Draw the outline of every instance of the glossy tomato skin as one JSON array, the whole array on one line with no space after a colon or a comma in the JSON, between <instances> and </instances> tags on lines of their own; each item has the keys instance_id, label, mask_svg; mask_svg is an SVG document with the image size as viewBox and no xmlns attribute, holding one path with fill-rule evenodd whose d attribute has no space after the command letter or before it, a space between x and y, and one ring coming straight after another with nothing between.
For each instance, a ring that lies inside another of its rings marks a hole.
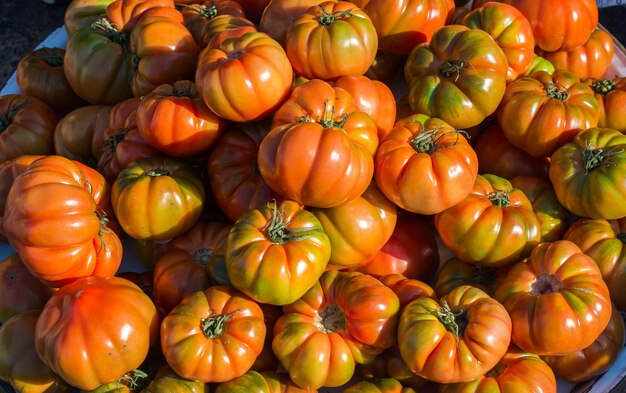
<instances>
[{"instance_id":1,"label":"glossy tomato skin","mask_svg":"<svg viewBox=\"0 0 626 393\"><path fill-rule=\"evenodd\" d=\"M182 7L182 13L185 25L201 48L207 46L202 44L202 40L208 30L210 30L210 25L218 16L227 15L239 17L245 17L245 13L240 4L232 0L219 0L217 1L201 1L195 2L188 7Z\"/></svg>"},{"instance_id":2,"label":"glossy tomato skin","mask_svg":"<svg viewBox=\"0 0 626 393\"><path fill-rule=\"evenodd\" d=\"M30 52L23 56L18 64L16 72L17 83L20 89L27 95L40 99L55 110L58 114L65 114L85 104L74 92L66 79L63 67L63 60L65 53L65 49L59 48L41 48Z\"/></svg>"},{"instance_id":3,"label":"glossy tomato skin","mask_svg":"<svg viewBox=\"0 0 626 393\"><path fill-rule=\"evenodd\" d=\"M615 362L624 347L624 323L621 314L617 308L613 306L610 320L606 328L591 345L579 351L559 356L544 356L543 359L554 371L556 375L568 381L580 382L605 373Z\"/></svg>"},{"instance_id":4,"label":"glossy tomato skin","mask_svg":"<svg viewBox=\"0 0 626 393\"><path fill-rule=\"evenodd\" d=\"M433 35L439 28L443 27L449 14L454 8L454 0L430 0L426 1L412 0L393 1L377 0L372 0L360 5L370 17L378 35L380 49L398 55L408 55L413 48L419 44L430 41Z\"/></svg>"},{"instance_id":5,"label":"glossy tomato skin","mask_svg":"<svg viewBox=\"0 0 626 393\"><path fill-rule=\"evenodd\" d=\"M433 229L419 216L411 214L399 214L392 235L379 252L364 265L359 266L356 270L362 273L371 275L378 278L391 274L400 274L412 279L417 279L429 283L437 271L439 264L439 255L437 243Z\"/></svg>"},{"instance_id":6,"label":"glossy tomato skin","mask_svg":"<svg viewBox=\"0 0 626 393\"><path fill-rule=\"evenodd\" d=\"M0 355L0 380L8 382L18 392L41 393L63 393L71 391L71 387L42 362L35 349L35 329L41 310L37 308L17 314L0 325L0 344L2 348Z\"/></svg>"},{"instance_id":7,"label":"glossy tomato skin","mask_svg":"<svg viewBox=\"0 0 626 393\"><path fill-rule=\"evenodd\" d=\"M294 201L286 201L278 205L273 202L247 212L236 221L228 235L225 247L225 254L228 276L232 285L258 302L276 305L285 305L296 301L314 285L322 274L330 258L330 242L317 218Z\"/></svg>"},{"instance_id":8,"label":"glossy tomato skin","mask_svg":"<svg viewBox=\"0 0 626 393\"><path fill-rule=\"evenodd\" d=\"M110 22L120 30L132 30L141 18L147 14L151 13L156 8L174 8L174 4L173 0L116 0L107 6L106 11L106 15Z\"/></svg>"},{"instance_id":9,"label":"glossy tomato skin","mask_svg":"<svg viewBox=\"0 0 626 393\"><path fill-rule=\"evenodd\" d=\"M171 85L166 84L159 86L143 97L137 109L137 128L142 137L150 144L169 155L175 157L189 157L204 152L214 145L224 129L224 120L207 108L199 94L194 83L190 81L178 81Z\"/></svg>"},{"instance_id":10,"label":"glossy tomato skin","mask_svg":"<svg viewBox=\"0 0 626 393\"><path fill-rule=\"evenodd\" d=\"M288 375L271 371L265 371L261 372L253 371L249 371L243 375L230 381L225 382L219 385L214 393L243 393L247 392L268 393L317 393L317 389L303 389L299 387L291 381Z\"/></svg>"},{"instance_id":11,"label":"glossy tomato skin","mask_svg":"<svg viewBox=\"0 0 626 393\"><path fill-rule=\"evenodd\" d=\"M181 303L170 312L161 325L161 347L169 365L180 377L205 382L224 382L237 377L248 371L261 351L266 333L262 310L253 300L232 288L224 286L215 286L203 291L195 292L184 298ZM203 353L208 355L198 356Z\"/></svg>"},{"instance_id":12,"label":"glossy tomato skin","mask_svg":"<svg viewBox=\"0 0 626 393\"><path fill-rule=\"evenodd\" d=\"M626 104L626 78L617 78L613 79L599 79L590 81L591 86L599 105L600 117L598 123L598 127L611 128L622 132L626 132L626 120L623 115L623 109Z\"/></svg>"},{"instance_id":13,"label":"glossy tomato skin","mask_svg":"<svg viewBox=\"0 0 626 393\"><path fill-rule=\"evenodd\" d=\"M414 373L429 380L441 383L454 383L471 381L479 377L496 365L508 348L511 338L511 320L505 308L495 300L479 289L466 285L454 289L439 302L427 297L420 298L407 305L401 314L398 329L398 344L403 360ZM449 314L457 327L443 325L444 316ZM463 317L465 328L459 328L457 322Z\"/></svg>"},{"instance_id":14,"label":"glossy tomato skin","mask_svg":"<svg viewBox=\"0 0 626 393\"><path fill-rule=\"evenodd\" d=\"M407 278L399 274L390 274L380 278L381 283L393 290L398 297L400 304L400 310L403 310L408 304L417 299L424 297L429 297L435 299L437 299L433 288L424 282L415 279Z\"/></svg>"},{"instance_id":15,"label":"glossy tomato skin","mask_svg":"<svg viewBox=\"0 0 626 393\"><path fill-rule=\"evenodd\" d=\"M550 75L551 75L555 72L555 68L553 64L549 61L541 56L535 55L532 60L530 65L526 72L523 76L529 76L533 75L536 71L544 71Z\"/></svg>"},{"instance_id":16,"label":"glossy tomato skin","mask_svg":"<svg viewBox=\"0 0 626 393\"><path fill-rule=\"evenodd\" d=\"M606 32L602 30L594 30L588 40L580 47L567 51L563 51L549 52L539 51L539 54L552 63L556 69L561 69L566 70L575 74L581 78L601 78L605 73L610 65L613 58L615 48L612 37Z\"/></svg>"},{"instance_id":17,"label":"glossy tomato skin","mask_svg":"<svg viewBox=\"0 0 626 393\"><path fill-rule=\"evenodd\" d=\"M375 157L375 179L382 192L393 202L401 208L413 213L424 214L436 214L458 203L469 194L474 184L478 170L478 160L474 151L463 134L457 131L442 120L422 115L415 115L398 123L380 144Z\"/></svg>"},{"instance_id":18,"label":"glossy tomato skin","mask_svg":"<svg viewBox=\"0 0 626 393\"><path fill-rule=\"evenodd\" d=\"M42 309L54 292L54 290L44 284L31 274L20 259L18 254L16 253L7 257L0 262L0 325L4 323L11 317L28 310Z\"/></svg>"},{"instance_id":19,"label":"glossy tomato skin","mask_svg":"<svg viewBox=\"0 0 626 393\"><path fill-rule=\"evenodd\" d=\"M497 268L483 267L468 263L462 261L456 257L452 257L443 263L437 273L433 283L433 287L439 297L443 297L449 293L455 288L464 285L470 285L483 291L490 296L493 296L495 289L508 270L508 266Z\"/></svg>"},{"instance_id":20,"label":"glossy tomato skin","mask_svg":"<svg viewBox=\"0 0 626 393\"><path fill-rule=\"evenodd\" d=\"M64 24L68 37L81 28L87 28L91 26L93 22L97 21L106 11L107 6L115 0L73 0L67 7L64 17Z\"/></svg>"},{"instance_id":21,"label":"glossy tomato skin","mask_svg":"<svg viewBox=\"0 0 626 393\"><path fill-rule=\"evenodd\" d=\"M390 238L394 230L397 219L397 207L392 203L381 193L376 184L372 183L362 195L354 200L338 206L325 209L312 209L312 212L320 222L331 243L331 261L327 267L342 269L361 265L373 258Z\"/></svg>"},{"instance_id":22,"label":"glossy tomato skin","mask_svg":"<svg viewBox=\"0 0 626 393\"><path fill-rule=\"evenodd\" d=\"M521 190L514 188L507 180L491 175L479 175L472 191L463 201L435 216L435 225L444 244L461 260L482 266L495 267L506 265L528 254L539 241L541 236L540 225L530 202Z\"/></svg>"},{"instance_id":23,"label":"glossy tomato skin","mask_svg":"<svg viewBox=\"0 0 626 393\"><path fill-rule=\"evenodd\" d=\"M259 31L264 32L284 46L285 42L285 38L288 27L311 7L321 3L317 0L279 0L277 1L271 1L263 11L259 24Z\"/></svg>"},{"instance_id":24,"label":"glossy tomato skin","mask_svg":"<svg viewBox=\"0 0 626 393\"><path fill-rule=\"evenodd\" d=\"M79 278L93 275L102 277L113 276L120 265L122 256L122 247L118 236L104 225L101 209L97 206L106 186L103 178L95 171L85 172L90 169L60 156L46 156L35 161L15 180L7 198L7 205L12 207L5 211L4 220L5 233L10 243L18 252L22 260L33 274L49 285L59 287Z\"/></svg>"},{"instance_id":25,"label":"glossy tomato skin","mask_svg":"<svg viewBox=\"0 0 626 393\"><path fill-rule=\"evenodd\" d=\"M55 154L84 163L92 167L96 167L98 158L102 148L103 135L108 126L109 121L109 117L112 107L105 105L92 105L79 108L69 113L60 120L55 129L53 138L54 140Z\"/></svg>"},{"instance_id":26,"label":"glossy tomato skin","mask_svg":"<svg viewBox=\"0 0 626 393\"><path fill-rule=\"evenodd\" d=\"M20 174L33 162L38 159L44 157L40 155L25 155L14 159L0 163L0 233L4 238L4 230L3 226L4 220L4 215L8 194L15 178Z\"/></svg>"},{"instance_id":27,"label":"glossy tomato skin","mask_svg":"<svg viewBox=\"0 0 626 393\"><path fill-rule=\"evenodd\" d=\"M240 37L226 40L217 48L205 48L199 55L195 77L195 82L207 106L218 115L226 119L239 122L253 121L269 116L288 95L291 89L293 77L293 70L283 49L277 42L264 33L250 32ZM241 77L248 74L246 78Z\"/></svg>"},{"instance_id":28,"label":"glossy tomato skin","mask_svg":"<svg viewBox=\"0 0 626 393\"><path fill-rule=\"evenodd\" d=\"M320 279L302 298L283 308L285 314L279 318L274 328L273 350L293 381L300 387L315 389L323 386L334 387L342 385L349 381L354 372L355 363L367 363L394 343L397 323L399 304L397 296L388 288L372 277L355 272L326 271Z\"/></svg>"},{"instance_id":29,"label":"glossy tomato skin","mask_svg":"<svg viewBox=\"0 0 626 393\"><path fill-rule=\"evenodd\" d=\"M87 277L65 286L55 293L42 312L37 323L35 334L36 351L47 366L73 386L88 390L119 379L127 372L139 366L146 358L149 348L157 339L159 320L155 306L147 295L136 285L124 279L116 277ZM89 331L91 336L85 337L83 331ZM92 318L96 314L101 318ZM93 340L99 336L102 340Z\"/></svg>"},{"instance_id":30,"label":"glossy tomato skin","mask_svg":"<svg viewBox=\"0 0 626 393\"><path fill-rule=\"evenodd\" d=\"M560 355L580 350L590 345L607 326L611 313L611 304L608 289L595 262L570 241L562 240L551 243L545 241L534 248L529 258L515 264L497 288L495 296L506 308L513 322L512 341L523 350L541 355ZM552 310L559 310L558 314Z\"/></svg>"},{"instance_id":31,"label":"glossy tomato skin","mask_svg":"<svg viewBox=\"0 0 626 393\"><path fill-rule=\"evenodd\" d=\"M375 28L367 14L361 9L346 1L324 1L310 8L290 25L286 33L285 42L286 53L297 75L310 79L316 78L326 80L334 80L341 76L354 74L361 75L365 73L373 62L378 48L378 39Z\"/></svg>"},{"instance_id":32,"label":"glossy tomato skin","mask_svg":"<svg viewBox=\"0 0 626 393\"><path fill-rule=\"evenodd\" d=\"M9 160L24 155L42 155L54 153L53 135L58 119L52 108L37 98L14 94L10 94L0 97L0 162Z\"/></svg>"},{"instance_id":33,"label":"glossy tomato skin","mask_svg":"<svg viewBox=\"0 0 626 393\"><path fill-rule=\"evenodd\" d=\"M564 145L552 155L550 163L549 176L560 203L571 212L581 217L587 217L597 219L618 219L626 216L626 205L614 202L623 199L626 192L623 182L623 173L626 162L626 137L618 131L606 128L591 128L582 132L575 137L572 142Z\"/></svg>"},{"instance_id":34,"label":"glossy tomato skin","mask_svg":"<svg viewBox=\"0 0 626 393\"><path fill-rule=\"evenodd\" d=\"M280 202L281 198L266 184L259 170L257 160L260 145L265 135L269 132L271 125L269 121L264 121L249 123L238 123L227 128L214 147L208 160L208 172L210 185L217 204L221 210L231 222L235 222L240 216L249 210L260 206L274 199Z\"/></svg>"},{"instance_id":35,"label":"glossy tomato skin","mask_svg":"<svg viewBox=\"0 0 626 393\"><path fill-rule=\"evenodd\" d=\"M569 229L563 238L576 244L582 251L596 262L609 289L612 300L619 310L626 310L625 292L626 288L626 274L625 241L626 223L625 219L607 221L602 219L579 219Z\"/></svg>"},{"instance_id":36,"label":"glossy tomato skin","mask_svg":"<svg viewBox=\"0 0 626 393\"><path fill-rule=\"evenodd\" d=\"M546 51L569 50L579 47L585 43L598 24L598 9L595 0L576 0L570 1L550 0L539 3L533 0L505 0L504 2L518 8L530 22L537 46Z\"/></svg>"},{"instance_id":37,"label":"glossy tomato skin","mask_svg":"<svg viewBox=\"0 0 626 393\"><path fill-rule=\"evenodd\" d=\"M496 110L504 94L508 64L503 51L487 32L458 25L450 25L437 30L429 44L420 44L412 50L404 66L404 74L409 86L408 99L413 112L441 119L456 128L467 128L477 125Z\"/></svg>"},{"instance_id":38,"label":"glossy tomato skin","mask_svg":"<svg viewBox=\"0 0 626 393\"><path fill-rule=\"evenodd\" d=\"M497 365L482 376L473 381L455 384L448 384L440 387L439 393L502 393L518 391L525 392L557 393L557 384L554 372L538 355L525 352L512 345Z\"/></svg>"},{"instance_id":39,"label":"glossy tomato skin","mask_svg":"<svg viewBox=\"0 0 626 393\"><path fill-rule=\"evenodd\" d=\"M502 49L507 59L508 66L507 75L507 82L515 80L519 75L523 75L527 70L534 56L534 50L535 42L531 25L523 14L516 8L507 4L495 2L490 2L470 12L470 13L463 18L462 24L472 28L477 28L485 31L491 35Z\"/></svg>"},{"instance_id":40,"label":"glossy tomato skin","mask_svg":"<svg viewBox=\"0 0 626 393\"><path fill-rule=\"evenodd\" d=\"M178 375L168 366L163 366L157 373L153 380L150 383L142 392L145 393L159 393L163 392L174 393L210 393L209 385L198 381L189 380L182 378Z\"/></svg>"},{"instance_id":41,"label":"glossy tomato skin","mask_svg":"<svg viewBox=\"0 0 626 393\"><path fill-rule=\"evenodd\" d=\"M112 187L111 194L111 200L116 216L125 232L131 237L142 240L169 240L191 228L199 219L205 199L205 191L200 179L184 162L171 158L148 158L133 162L121 172Z\"/></svg>"},{"instance_id":42,"label":"glossy tomato skin","mask_svg":"<svg viewBox=\"0 0 626 393\"><path fill-rule=\"evenodd\" d=\"M498 118L504 134L511 143L521 148L534 157L543 157L551 155L557 148L574 138L576 134L585 129L596 127L599 118L598 103L589 87L580 81L576 75L566 71L558 70L551 76L544 72L539 72L529 77L522 78L510 84L507 88L498 112Z\"/></svg>"}]
</instances>

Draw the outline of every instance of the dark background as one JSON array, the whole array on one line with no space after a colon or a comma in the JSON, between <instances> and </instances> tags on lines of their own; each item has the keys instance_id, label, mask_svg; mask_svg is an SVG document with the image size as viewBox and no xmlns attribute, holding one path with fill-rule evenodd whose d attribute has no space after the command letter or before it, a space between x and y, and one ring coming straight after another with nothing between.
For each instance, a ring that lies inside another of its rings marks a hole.
<instances>
[{"instance_id":1,"label":"dark background","mask_svg":"<svg viewBox=\"0 0 626 393\"><path fill-rule=\"evenodd\" d=\"M15 69L21 56L32 50L52 32L63 24L63 18L66 5L48 5L38 0L0 0L0 42L2 42L2 56L0 62L0 89L4 85ZM621 43L626 43L626 6L600 9L600 21Z\"/></svg>"}]
</instances>

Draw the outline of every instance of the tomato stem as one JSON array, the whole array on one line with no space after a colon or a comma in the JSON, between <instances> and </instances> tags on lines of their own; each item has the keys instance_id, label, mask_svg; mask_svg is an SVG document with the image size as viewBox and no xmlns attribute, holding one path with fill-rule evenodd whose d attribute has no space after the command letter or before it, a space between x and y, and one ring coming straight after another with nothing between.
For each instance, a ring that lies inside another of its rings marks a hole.
<instances>
[{"instance_id":1,"label":"tomato stem","mask_svg":"<svg viewBox=\"0 0 626 393\"><path fill-rule=\"evenodd\" d=\"M232 318L238 313L243 311L241 308L229 314L222 314L210 315L205 319L201 321L201 327L204 334L208 339L213 339L221 337L224 333L226 326L227 322Z\"/></svg>"},{"instance_id":2,"label":"tomato stem","mask_svg":"<svg viewBox=\"0 0 626 393\"><path fill-rule=\"evenodd\" d=\"M322 125L325 129L328 128L343 128L346 122L347 118L347 113L344 113L339 120L335 120L335 107L333 106L330 107L330 116L328 116L328 100L324 101L324 106L322 114L322 117L318 120L318 124ZM300 122L309 121L309 116L305 116L300 118Z\"/></svg>"},{"instance_id":3,"label":"tomato stem","mask_svg":"<svg viewBox=\"0 0 626 393\"><path fill-rule=\"evenodd\" d=\"M173 84L172 89L172 95L176 97L191 97L191 92L187 85L183 83L177 82Z\"/></svg>"},{"instance_id":4,"label":"tomato stem","mask_svg":"<svg viewBox=\"0 0 626 393\"><path fill-rule=\"evenodd\" d=\"M458 345L459 341L459 337L464 335L464 332L467 325L467 317L466 313L462 310L452 310L444 299L441 306L436 311L436 315L439 321L445 326L447 330L451 332L455 338Z\"/></svg>"},{"instance_id":5,"label":"tomato stem","mask_svg":"<svg viewBox=\"0 0 626 393\"><path fill-rule=\"evenodd\" d=\"M29 101L25 101L20 104L12 107L11 107L6 115L2 113L0 113L0 132L4 131L12 122L15 116L28 102Z\"/></svg>"},{"instance_id":6,"label":"tomato stem","mask_svg":"<svg viewBox=\"0 0 626 393\"><path fill-rule=\"evenodd\" d=\"M311 237L311 234L297 235L297 233L311 230L316 228L298 228L288 229L284 221L284 212L278 210L277 203L274 199L272 207L272 216L267 229L267 236L272 243L281 245L288 241L297 241L304 240Z\"/></svg>"},{"instance_id":7,"label":"tomato stem","mask_svg":"<svg viewBox=\"0 0 626 393\"><path fill-rule=\"evenodd\" d=\"M460 71L467 68L471 68L470 63L463 60L457 59L459 60L448 60L441 64L439 68L439 73L445 77L450 77L455 75L458 80Z\"/></svg>"},{"instance_id":8,"label":"tomato stem","mask_svg":"<svg viewBox=\"0 0 626 393\"><path fill-rule=\"evenodd\" d=\"M529 293L532 295L541 295L554 293L559 292L562 288L562 283L552 274L542 273L537 276L535 281L531 285L531 289Z\"/></svg>"},{"instance_id":9,"label":"tomato stem","mask_svg":"<svg viewBox=\"0 0 626 393\"><path fill-rule=\"evenodd\" d=\"M117 389L119 389L121 383L126 383L132 391L141 391L146 387L148 383L147 379L149 375L143 371L139 369L134 369L123 376L117 383Z\"/></svg>"},{"instance_id":10,"label":"tomato stem","mask_svg":"<svg viewBox=\"0 0 626 393\"><path fill-rule=\"evenodd\" d=\"M168 176L170 175L170 173L169 169L160 167L147 171L147 176L151 177Z\"/></svg>"},{"instance_id":11,"label":"tomato stem","mask_svg":"<svg viewBox=\"0 0 626 393\"><path fill-rule=\"evenodd\" d=\"M349 17L354 16L354 15L347 11L338 11L332 14L329 14L325 9L325 8L320 5L320 7L322 11L322 15L318 19L320 24L326 26L330 25L331 24L337 19L344 17Z\"/></svg>"},{"instance_id":12,"label":"tomato stem","mask_svg":"<svg viewBox=\"0 0 626 393\"><path fill-rule=\"evenodd\" d=\"M339 305L334 303L325 306L321 309L316 318L316 324L319 330L326 334L331 333L339 332L345 330L346 326L345 314Z\"/></svg>"},{"instance_id":13,"label":"tomato stem","mask_svg":"<svg viewBox=\"0 0 626 393\"><path fill-rule=\"evenodd\" d=\"M441 128L434 128L436 129L422 131L413 138L410 143L414 150L418 153L426 153L430 155L434 154L435 151L440 148L451 147L457 144L459 140L459 135L462 134L469 138L469 135L463 130L456 130L448 132L439 132ZM448 145L439 144L440 142L446 135L456 134L457 138L455 142Z\"/></svg>"},{"instance_id":14,"label":"tomato stem","mask_svg":"<svg viewBox=\"0 0 626 393\"><path fill-rule=\"evenodd\" d=\"M591 86L594 91L594 92L605 95L614 90L615 90L616 85L612 80L608 79L598 79L593 82Z\"/></svg>"},{"instance_id":15,"label":"tomato stem","mask_svg":"<svg viewBox=\"0 0 626 393\"><path fill-rule=\"evenodd\" d=\"M548 98L558 100L562 102L567 101L570 97L570 93L568 89L561 85L551 82L550 82L545 85L545 91Z\"/></svg>"},{"instance_id":16,"label":"tomato stem","mask_svg":"<svg viewBox=\"0 0 626 393\"><path fill-rule=\"evenodd\" d=\"M610 162L605 162L606 159L612 156L623 153L625 151L622 149L611 152L607 152L603 149L593 149L589 145L582 153L583 162L585 166L585 174L587 174L591 171L603 165L608 166L615 165Z\"/></svg>"},{"instance_id":17,"label":"tomato stem","mask_svg":"<svg viewBox=\"0 0 626 393\"><path fill-rule=\"evenodd\" d=\"M496 190L495 192L488 195L488 197L492 204L501 208L506 207L510 205L510 196L507 190Z\"/></svg>"},{"instance_id":18,"label":"tomato stem","mask_svg":"<svg viewBox=\"0 0 626 393\"><path fill-rule=\"evenodd\" d=\"M129 50L130 46L130 33L126 31L120 31L106 18L101 18L92 24L91 27L94 30L98 31L102 34L106 36L112 41L120 45L127 51Z\"/></svg>"},{"instance_id":19,"label":"tomato stem","mask_svg":"<svg viewBox=\"0 0 626 393\"><path fill-rule=\"evenodd\" d=\"M44 50L36 52L36 54L38 58L43 60L50 66L54 67L58 67L63 65L63 58L60 56L53 54L51 54L49 50Z\"/></svg>"},{"instance_id":20,"label":"tomato stem","mask_svg":"<svg viewBox=\"0 0 626 393\"><path fill-rule=\"evenodd\" d=\"M210 20L218 16L218 10L216 6L213 1L213 4L209 6L204 5L196 6L198 5L177 4L185 8L191 9L191 10L195 11L203 17Z\"/></svg>"},{"instance_id":21,"label":"tomato stem","mask_svg":"<svg viewBox=\"0 0 626 393\"><path fill-rule=\"evenodd\" d=\"M119 130L116 133L105 140L103 144L103 150L105 150L111 153L111 154L115 152L117 145L125 138L128 131L128 129L127 128L123 128Z\"/></svg>"},{"instance_id":22,"label":"tomato stem","mask_svg":"<svg viewBox=\"0 0 626 393\"><path fill-rule=\"evenodd\" d=\"M192 253L192 256L195 262L202 266L206 266L207 265L210 258L211 258L213 254L213 250L209 248L204 247L196 250Z\"/></svg>"}]
</instances>

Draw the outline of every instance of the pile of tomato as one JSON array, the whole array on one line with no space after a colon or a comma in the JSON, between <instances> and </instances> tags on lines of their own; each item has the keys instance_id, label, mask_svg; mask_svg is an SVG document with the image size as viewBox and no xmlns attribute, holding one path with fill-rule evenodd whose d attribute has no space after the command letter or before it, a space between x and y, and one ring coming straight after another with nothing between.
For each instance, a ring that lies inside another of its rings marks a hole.
<instances>
[{"instance_id":1,"label":"pile of tomato","mask_svg":"<svg viewBox=\"0 0 626 393\"><path fill-rule=\"evenodd\" d=\"M436 0L371 1L253 0L73 0L65 11L66 48L43 48L28 54L19 63L16 80L23 94L0 96L0 233L16 252L0 263L0 378L19 392L317 392L415 392L429 385L441 392L556 392L558 379L581 382L606 372L624 347L624 325L620 313L626 309L626 77L606 76L616 50L611 36L599 28L595 0L506 0L501 2ZM125 270L128 254L137 254L144 272Z\"/></svg>"}]
</instances>

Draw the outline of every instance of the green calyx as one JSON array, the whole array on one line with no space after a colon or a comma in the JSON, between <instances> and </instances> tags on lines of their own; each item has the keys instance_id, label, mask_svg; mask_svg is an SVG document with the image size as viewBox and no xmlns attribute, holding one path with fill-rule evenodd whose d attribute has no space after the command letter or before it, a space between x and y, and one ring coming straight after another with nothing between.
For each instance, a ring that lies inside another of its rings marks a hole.
<instances>
[{"instance_id":1,"label":"green calyx","mask_svg":"<svg viewBox=\"0 0 626 393\"><path fill-rule=\"evenodd\" d=\"M18 112L29 102L25 101L20 104L12 107L13 108L10 108L7 114L0 113L0 132L4 131L12 123L13 119Z\"/></svg>"},{"instance_id":2,"label":"green calyx","mask_svg":"<svg viewBox=\"0 0 626 393\"><path fill-rule=\"evenodd\" d=\"M120 45L127 51L129 50L130 46L130 33L126 31L120 31L106 18L102 18L94 22L90 28L106 36L112 41Z\"/></svg>"},{"instance_id":3,"label":"green calyx","mask_svg":"<svg viewBox=\"0 0 626 393\"><path fill-rule=\"evenodd\" d=\"M591 88L595 91L593 92L605 95L614 90L615 90L616 85L612 80L608 79L597 79L592 83Z\"/></svg>"},{"instance_id":4,"label":"green calyx","mask_svg":"<svg viewBox=\"0 0 626 393\"><path fill-rule=\"evenodd\" d=\"M343 311L339 305L333 303L328 305L321 309L315 321L317 328L322 332L327 334L340 332L346 330L346 320L345 315Z\"/></svg>"},{"instance_id":5,"label":"green calyx","mask_svg":"<svg viewBox=\"0 0 626 393\"><path fill-rule=\"evenodd\" d=\"M490 200L493 205L501 208L506 207L510 205L510 196L508 191L506 190L498 190L488 195L489 200Z\"/></svg>"},{"instance_id":6,"label":"green calyx","mask_svg":"<svg viewBox=\"0 0 626 393\"><path fill-rule=\"evenodd\" d=\"M455 76L458 78L460 71L463 69L471 68L471 65L467 62L463 60L446 60L439 68L439 72L442 76L446 77L450 77Z\"/></svg>"},{"instance_id":7,"label":"green calyx","mask_svg":"<svg viewBox=\"0 0 626 393\"><path fill-rule=\"evenodd\" d=\"M567 101L570 97L570 93L568 89L561 85L553 83L554 82L550 82L545 85L545 92L547 97L551 99L559 100L559 101L563 102Z\"/></svg>"},{"instance_id":8,"label":"green calyx","mask_svg":"<svg viewBox=\"0 0 626 393\"><path fill-rule=\"evenodd\" d=\"M267 238L273 243L281 245L289 241L298 241L307 239L313 236L311 234L298 235L297 233L309 231L316 228L287 228L287 225L284 220L284 212L278 209L276 201L273 201L273 205L271 206L272 216L267 229Z\"/></svg>"},{"instance_id":9,"label":"green calyx","mask_svg":"<svg viewBox=\"0 0 626 393\"><path fill-rule=\"evenodd\" d=\"M139 369L134 369L123 376L117 383L117 388L119 389L121 384L125 384L133 391L140 391L144 389L148 384L148 374L143 371Z\"/></svg>"},{"instance_id":10,"label":"green calyx","mask_svg":"<svg viewBox=\"0 0 626 393\"><path fill-rule=\"evenodd\" d=\"M113 135L103 142L103 149L111 153L114 153L118 144L125 138L128 131L127 127L119 130Z\"/></svg>"},{"instance_id":11,"label":"green calyx","mask_svg":"<svg viewBox=\"0 0 626 393\"><path fill-rule=\"evenodd\" d=\"M441 128L434 128L436 129L422 131L413 138L410 143L414 150L418 153L425 153L431 155L439 148L451 147L457 144L459 140L459 135L463 135L469 138L469 136L465 130L455 130L447 132L439 132ZM444 137L455 134L457 138L455 142L451 144L440 144L441 141Z\"/></svg>"},{"instance_id":12,"label":"green calyx","mask_svg":"<svg viewBox=\"0 0 626 393\"><path fill-rule=\"evenodd\" d=\"M585 175L597 168L603 165L608 166L615 165L612 163L607 161L607 158L624 152L624 150L622 149L612 152L608 152L604 149L600 148L594 150L591 146L587 146L582 152L582 158L585 169Z\"/></svg>"},{"instance_id":13,"label":"green calyx","mask_svg":"<svg viewBox=\"0 0 626 393\"><path fill-rule=\"evenodd\" d=\"M330 14L327 12L325 8L320 5L320 10L321 8L322 14L318 20L320 24L324 26L328 26L334 22L338 19L355 16L349 12L345 11L338 11L334 13Z\"/></svg>"},{"instance_id":14,"label":"green calyx","mask_svg":"<svg viewBox=\"0 0 626 393\"><path fill-rule=\"evenodd\" d=\"M201 328L205 337L211 339L215 339L221 337L224 333L226 329L227 323L232 318L238 313L243 310L239 309L229 314L221 314L211 315L201 321Z\"/></svg>"},{"instance_id":15,"label":"green calyx","mask_svg":"<svg viewBox=\"0 0 626 393\"><path fill-rule=\"evenodd\" d=\"M39 53L37 58L44 60L48 65L52 67L56 67L63 66L63 58L59 56L47 53Z\"/></svg>"},{"instance_id":16,"label":"green calyx","mask_svg":"<svg viewBox=\"0 0 626 393\"><path fill-rule=\"evenodd\" d=\"M466 312L462 310L452 310L444 299L441 306L435 312L438 319L455 338L458 345L459 341L459 338L462 337L467 326L468 321Z\"/></svg>"},{"instance_id":17,"label":"green calyx","mask_svg":"<svg viewBox=\"0 0 626 393\"><path fill-rule=\"evenodd\" d=\"M156 177L162 176L166 176L170 175L170 171L166 168L159 167L148 171L146 174L148 176L153 178Z\"/></svg>"}]
</instances>

